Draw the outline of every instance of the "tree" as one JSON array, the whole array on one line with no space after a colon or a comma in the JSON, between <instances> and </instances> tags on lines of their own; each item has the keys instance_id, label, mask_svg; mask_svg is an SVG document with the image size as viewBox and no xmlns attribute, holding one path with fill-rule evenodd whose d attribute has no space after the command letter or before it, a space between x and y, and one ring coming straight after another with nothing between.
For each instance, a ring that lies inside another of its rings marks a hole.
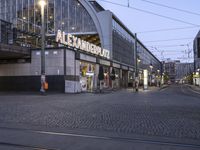
<instances>
[{"instance_id":1,"label":"tree","mask_svg":"<svg viewBox=\"0 0 200 150\"><path fill-rule=\"evenodd\" d=\"M186 79L189 84L193 84L193 74L189 74L186 78Z\"/></svg>"},{"instance_id":2,"label":"tree","mask_svg":"<svg viewBox=\"0 0 200 150\"><path fill-rule=\"evenodd\" d=\"M165 73L163 79L164 77L164 83L167 83L169 81L169 77L168 73Z\"/></svg>"}]
</instances>

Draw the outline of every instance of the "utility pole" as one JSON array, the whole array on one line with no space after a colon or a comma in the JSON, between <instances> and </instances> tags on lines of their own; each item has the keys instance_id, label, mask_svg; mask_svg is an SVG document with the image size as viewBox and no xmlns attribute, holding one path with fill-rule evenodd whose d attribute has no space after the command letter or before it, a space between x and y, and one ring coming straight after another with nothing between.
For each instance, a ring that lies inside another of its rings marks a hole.
<instances>
[{"instance_id":1,"label":"utility pole","mask_svg":"<svg viewBox=\"0 0 200 150\"><path fill-rule=\"evenodd\" d=\"M39 4L40 4L41 8L41 18L42 22L41 33L42 41L41 46L42 44L41 53L41 74L44 74L45 76L45 30L44 15L44 8L46 4L45 0L41 0Z\"/></svg>"},{"instance_id":2,"label":"utility pole","mask_svg":"<svg viewBox=\"0 0 200 150\"><path fill-rule=\"evenodd\" d=\"M134 81L135 85L135 89L137 93L139 84L138 75L138 64L137 51L137 35L135 32L135 42L134 53L134 57L135 71L134 77L135 83Z\"/></svg>"},{"instance_id":3,"label":"utility pole","mask_svg":"<svg viewBox=\"0 0 200 150\"><path fill-rule=\"evenodd\" d=\"M39 3L39 4L41 7L41 21L42 19L41 34L42 41L41 46L42 44L41 49L41 80L40 78L41 82L41 87L40 91L43 93L45 93L46 88L44 86L45 82L46 84L45 69L45 19L44 17L46 16L44 16L46 1L44 0L40 0Z\"/></svg>"}]
</instances>

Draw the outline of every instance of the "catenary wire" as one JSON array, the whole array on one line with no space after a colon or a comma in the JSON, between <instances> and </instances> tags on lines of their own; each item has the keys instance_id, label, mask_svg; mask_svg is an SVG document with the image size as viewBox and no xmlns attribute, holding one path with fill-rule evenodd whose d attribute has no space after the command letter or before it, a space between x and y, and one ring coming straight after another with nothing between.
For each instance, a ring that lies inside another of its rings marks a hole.
<instances>
[{"instance_id":1,"label":"catenary wire","mask_svg":"<svg viewBox=\"0 0 200 150\"><path fill-rule=\"evenodd\" d=\"M100 1L108 3L115 5L122 6L120 7L125 7L139 11L145 13L157 16L170 20L183 23L190 25L196 26L200 26L199 25L192 23L184 21L179 19L166 16L159 14L149 11L145 10L130 6L129 7L126 5L121 4L105 0L98 0Z\"/></svg>"},{"instance_id":2,"label":"catenary wire","mask_svg":"<svg viewBox=\"0 0 200 150\"><path fill-rule=\"evenodd\" d=\"M187 10L181 9L166 5L159 3L154 2L147 0L141 0L141 1L155 5L163 7L170 9L171 9L182 12L189 14L196 15L196 16L200 16L200 14L198 13Z\"/></svg>"},{"instance_id":3,"label":"catenary wire","mask_svg":"<svg viewBox=\"0 0 200 150\"><path fill-rule=\"evenodd\" d=\"M153 30L142 31L136 32L139 34L148 33L161 32L170 31L177 30L190 29L195 28L199 28L200 26L186 26L188 27L183 27L171 28L167 28L163 29Z\"/></svg>"},{"instance_id":4,"label":"catenary wire","mask_svg":"<svg viewBox=\"0 0 200 150\"><path fill-rule=\"evenodd\" d=\"M172 39L161 40L149 41L144 41L144 43L157 42L163 42L167 41L165 42L170 41L175 41L180 40L193 39L193 37L188 37L184 38Z\"/></svg>"}]
</instances>

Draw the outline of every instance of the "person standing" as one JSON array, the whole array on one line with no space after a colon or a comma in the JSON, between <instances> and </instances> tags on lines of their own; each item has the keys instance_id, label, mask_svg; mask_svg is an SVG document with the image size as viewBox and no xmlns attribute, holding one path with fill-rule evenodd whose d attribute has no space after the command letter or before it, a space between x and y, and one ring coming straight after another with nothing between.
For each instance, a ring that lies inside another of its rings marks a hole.
<instances>
[{"instance_id":1,"label":"person standing","mask_svg":"<svg viewBox=\"0 0 200 150\"><path fill-rule=\"evenodd\" d=\"M135 82L135 89L137 93L139 90L139 81L138 77L136 77Z\"/></svg>"},{"instance_id":2,"label":"person standing","mask_svg":"<svg viewBox=\"0 0 200 150\"><path fill-rule=\"evenodd\" d=\"M45 85L46 83L46 79L45 74L42 74L41 77L41 87L40 91L42 95L44 95L46 91Z\"/></svg>"}]
</instances>

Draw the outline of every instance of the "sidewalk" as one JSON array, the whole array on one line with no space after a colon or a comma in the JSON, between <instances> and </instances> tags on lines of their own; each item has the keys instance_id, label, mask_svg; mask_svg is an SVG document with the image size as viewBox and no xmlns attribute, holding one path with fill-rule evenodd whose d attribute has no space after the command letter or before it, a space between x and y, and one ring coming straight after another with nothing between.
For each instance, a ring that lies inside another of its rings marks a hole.
<instances>
[{"instance_id":1,"label":"sidewalk","mask_svg":"<svg viewBox=\"0 0 200 150\"><path fill-rule=\"evenodd\" d=\"M142 87L139 88L139 92L151 92L158 91L164 89L168 87L168 85L162 85L161 87L153 86L148 86L148 89L146 90L142 89L144 88ZM135 89L131 88L126 89L129 91L133 91L134 90L135 92Z\"/></svg>"},{"instance_id":2,"label":"sidewalk","mask_svg":"<svg viewBox=\"0 0 200 150\"><path fill-rule=\"evenodd\" d=\"M191 85L189 84L185 84L194 91L200 94L200 86Z\"/></svg>"}]
</instances>

